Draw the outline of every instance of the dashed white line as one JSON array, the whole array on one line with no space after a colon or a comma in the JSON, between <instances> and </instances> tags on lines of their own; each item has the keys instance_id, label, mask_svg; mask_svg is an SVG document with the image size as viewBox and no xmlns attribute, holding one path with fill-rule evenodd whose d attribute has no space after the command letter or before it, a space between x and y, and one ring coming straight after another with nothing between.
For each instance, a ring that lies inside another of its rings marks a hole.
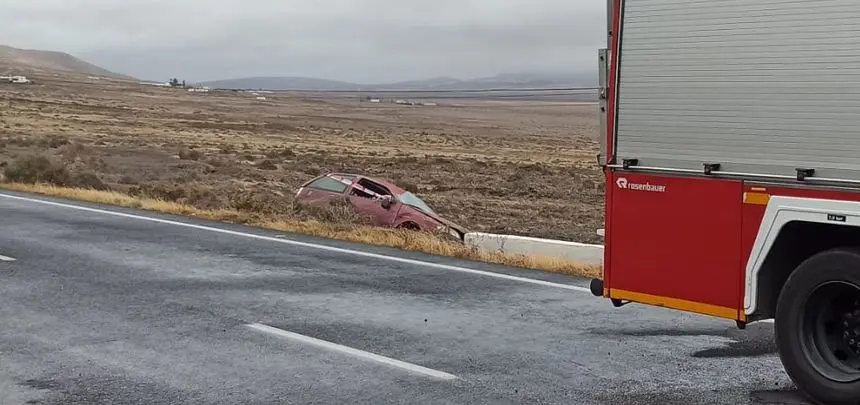
<instances>
[{"instance_id":1,"label":"dashed white line","mask_svg":"<svg viewBox=\"0 0 860 405\"><path fill-rule=\"evenodd\" d=\"M445 380L454 380L459 378L455 375L413 364L386 357L319 339L258 323L245 325L252 329L286 339L311 345L325 349L342 353L362 359L399 368L412 373L421 374L430 377Z\"/></svg>"},{"instance_id":2,"label":"dashed white line","mask_svg":"<svg viewBox=\"0 0 860 405\"><path fill-rule=\"evenodd\" d=\"M450 265L422 261L418 260L341 248L313 243L303 242L282 238L265 236L188 223L100 209L5 194L0 194L0 197L9 199L102 214L177 226L267 241L327 251L407 264L466 273L550 287L582 292L590 292L589 288L517 276Z\"/></svg>"},{"instance_id":3,"label":"dashed white line","mask_svg":"<svg viewBox=\"0 0 860 405\"><path fill-rule=\"evenodd\" d=\"M16 259L11 257L0 255L0 262L11 262L16 260Z\"/></svg>"}]
</instances>

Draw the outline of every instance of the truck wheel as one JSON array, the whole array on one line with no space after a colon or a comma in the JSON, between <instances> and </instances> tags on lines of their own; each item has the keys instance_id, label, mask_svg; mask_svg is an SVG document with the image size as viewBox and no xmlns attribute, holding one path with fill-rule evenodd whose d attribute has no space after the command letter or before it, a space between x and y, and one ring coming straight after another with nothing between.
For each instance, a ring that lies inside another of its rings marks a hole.
<instances>
[{"instance_id":1,"label":"truck wheel","mask_svg":"<svg viewBox=\"0 0 860 405\"><path fill-rule=\"evenodd\" d=\"M835 249L817 254L800 264L788 279L778 299L775 321L775 336L781 359L787 372L799 389L816 402L828 405L860 405L860 249Z\"/></svg>"}]
</instances>

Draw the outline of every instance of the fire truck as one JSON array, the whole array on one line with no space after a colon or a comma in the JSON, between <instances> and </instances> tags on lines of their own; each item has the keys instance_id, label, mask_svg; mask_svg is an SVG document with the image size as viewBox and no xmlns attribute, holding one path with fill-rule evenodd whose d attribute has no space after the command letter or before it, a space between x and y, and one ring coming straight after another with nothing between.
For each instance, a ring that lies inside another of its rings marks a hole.
<instances>
[{"instance_id":1,"label":"fire truck","mask_svg":"<svg viewBox=\"0 0 860 405\"><path fill-rule=\"evenodd\" d=\"M808 398L820 404L860 405L860 0L609 0L607 48L599 50L601 137L599 161L606 178L604 276L591 282L592 292L617 306L638 303L732 320L742 329L751 322L773 321L779 355L790 378Z\"/></svg>"}]
</instances>

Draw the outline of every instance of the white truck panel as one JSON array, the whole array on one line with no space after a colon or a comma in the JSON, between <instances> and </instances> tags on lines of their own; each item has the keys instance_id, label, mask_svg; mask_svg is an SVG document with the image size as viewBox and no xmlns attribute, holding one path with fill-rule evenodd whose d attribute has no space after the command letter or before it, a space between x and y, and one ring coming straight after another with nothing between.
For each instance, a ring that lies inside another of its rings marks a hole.
<instances>
[{"instance_id":1,"label":"white truck panel","mask_svg":"<svg viewBox=\"0 0 860 405\"><path fill-rule=\"evenodd\" d=\"M618 92L616 138L616 157L639 159L639 165L702 170L702 163L721 163L724 171L794 176L797 167L816 168L815 176L860 180L860 12L860 0L625 0L623 12Z\"/></svg>"}]
</instances>

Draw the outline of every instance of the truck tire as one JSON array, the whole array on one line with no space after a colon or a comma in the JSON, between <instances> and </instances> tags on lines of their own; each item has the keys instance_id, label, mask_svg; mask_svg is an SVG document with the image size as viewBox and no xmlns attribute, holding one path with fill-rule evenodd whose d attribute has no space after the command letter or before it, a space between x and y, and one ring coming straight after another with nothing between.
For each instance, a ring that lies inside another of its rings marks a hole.
<instances>
[{"instance_id":1,"label":"truck tire","mask_svg":"<svg viewBox=\"0 0 860 405\"><path fill-rule=\"evenodd\" d=\"M775 320L775 335L780 357L788 374L802 392L812 400L823 405L860 405L860 249L835 249L816 254L801 263L789 277L780 294L777 305Z\"/></svg>"}]
</instances>

